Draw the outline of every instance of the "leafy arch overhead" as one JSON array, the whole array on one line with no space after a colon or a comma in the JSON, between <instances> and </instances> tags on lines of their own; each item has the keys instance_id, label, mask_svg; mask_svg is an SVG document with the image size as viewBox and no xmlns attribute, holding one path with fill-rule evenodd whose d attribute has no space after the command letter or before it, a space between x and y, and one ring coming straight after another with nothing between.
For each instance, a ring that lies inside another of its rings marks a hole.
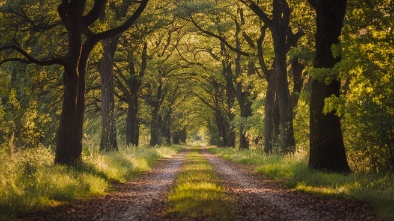
<instances>
[{"instance_id":1,"label":"leafy arch overhead","mask_svg":"<svg viewBox=\"0 0 394 221\"><path fill-rule=\"evenodd\" d=\"M393 124L393 72L391 62L393 56L392 1L361 0L356 2L325 0L192 0L171 1L147 0L61 0L39 1L19 0L0 3L1 32L0 47L0 99L0 121L4 127L0 131L0 141L13 140L16 146L24 146L56 143L55 163L71 165L81 160L83 136L93 137L103 151L118 150L118 143L153 146L165 144L197 141L224 147L238 147L242 149L259 148L267 154L291 154L301 150L309 153L309 165L312 169L345 172L352 170L387 171L394 169Z\"/></svg>"}]
</instances>

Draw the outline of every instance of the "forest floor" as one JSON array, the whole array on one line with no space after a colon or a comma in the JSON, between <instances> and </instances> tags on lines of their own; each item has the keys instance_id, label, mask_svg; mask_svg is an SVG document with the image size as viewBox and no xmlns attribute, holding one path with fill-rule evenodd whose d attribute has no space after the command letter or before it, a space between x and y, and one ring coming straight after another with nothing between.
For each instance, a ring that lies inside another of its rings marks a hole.
<instances>
[{"instance_id":1,"label":"forest floor","mask_svg":"<svg viewBox=\"0 0 394 221\"><path fill-rule=\"evenodd\" d=\"M205 157L222 179L226 190L236 198L236 210L231 212L231 220L331 220L381 220L376 214L371 206L363 202L340 198L320 197L305 193L284 188L277 182L254 172L253 168L237 164L218 157L205 149L201 149L200 153ZM184 161L188 150L183 150L173 157L168 159L162 159L152 171L144 173L140 176L123 184L113 184L113 190L108 195L95 197L84 200L80 200L43 210L35 211L18 216L18 220L79 220L83 221L92 220L100 220L104 221L119 220L212 220L208 218L173 217L163 214L167 200L167 196L175 184L177 175Z\"/></svg>"}]
</instances>

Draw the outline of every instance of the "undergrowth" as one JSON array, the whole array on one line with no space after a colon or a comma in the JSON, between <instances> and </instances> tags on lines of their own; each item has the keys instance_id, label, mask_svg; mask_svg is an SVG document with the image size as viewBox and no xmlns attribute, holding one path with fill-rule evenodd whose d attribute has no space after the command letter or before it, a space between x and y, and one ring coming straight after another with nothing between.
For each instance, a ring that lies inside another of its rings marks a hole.
<instances>
[{"instance_id":1,"label":"undergrowth","mask_svg":"<svg viewBox=\"0 0 394 221\"><path fill-rule=\"evenodd\" d=\"M168 157L176 153L177 148L169 147L150 148L124 147L117 152L101 152L94 148L83 151L83 163L75 167L70 167L54 165L54 153L48 148L40 147L18 151L10 155L7 151L0 149L0 220L8 220L20 213L26 212L33 209L56 205L75 199L80 199L95 195L101 195L108 191L110 182L123 182L140 172L150 170L158 158L163 157Z\"/></svg>"},{"instance_id":2,"label":"undergrowth","mask_svg":"<svg viewBox=\"0 0 394 221\"><path fill-rule=\"evenodd\" d=\"M328 196L353 198L369 202L373 205L384 219L390 220L394 220L394 184L394 176L392 175L357 173L346 175L334 173L328 173L311 170L308 167L308 157L306 152L299 152L294 154L282 156L283 155L266 155L257 150L241 151L231 148L212 148L211 151L225 158L239 163L255 165L257 172L261 172L266 176L279 181L289 188L293 188L301 191L308 192L324 196Z\"/></svg>"},{"instance_id":3,"label":"undergrowth","mask_svg":"<svg viewBox=\"0 0 394 221\"><path fill-rule=\"evenodd\" d=\"M209 218L211 220L231 220L232 207L234 200L227 192L223 186L222 182L210 164L201 154L199 154L197 149L192 149L190 153L186 156L185 162L181 169L180 173L178 174L175 188L168 196L169 205L164 215L170 215L174 220L178 217L197 219Z\"/></svg>"}]
</instances>

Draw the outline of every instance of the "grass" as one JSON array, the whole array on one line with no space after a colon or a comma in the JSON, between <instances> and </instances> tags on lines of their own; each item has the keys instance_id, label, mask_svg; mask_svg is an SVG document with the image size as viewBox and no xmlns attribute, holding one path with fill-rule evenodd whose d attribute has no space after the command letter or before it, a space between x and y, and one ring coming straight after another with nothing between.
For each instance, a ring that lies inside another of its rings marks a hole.
<instances>
[{"instance_id":1,"label":"grass","mask_svg":"<svg viewBox=\"0 0 394 221\"><path fill-rule=\"evenodd\" d=\"M101 152L96 149L84 150L83 159L83 164L76 167L70 168L53 164L54 154L50 149L43 147L29 149L17 152L10 156L8 152L0 149L0 220L8 220L13 218L16 214L39 208L57 205L75 199L81 199L96 195L102 195L109 191L109 186L110 182L124 182L128 179L143 171L150 170L157 160L161 157L168 157L176 153L178 148L163 147L157 148L135 148L137 147L122 148L117 152Z\"/></svg>"},{"instance_id":2,"label":"grass","mask_svg":"<svg viewBox=\"0 0 394 221\"><path fill-rule=\"evenodd\" d=\"M315 171L308 169L308 160L306 152L302 152L284 156L276 155L266 155L256 150L244 151L239 151L231 148L212 148L211 151L227 159L240 163L254 165L256 166L256 171L262 173L266 176L279 181L289 188L293 188L297 190L311 193L323 196L352 198L369 202L376 208L381 217L387 220L394 220L394 175L367 174L355 173L348 175Z\"/></svg>"},{"instance_id":3,"label":"grass","mask_svg":"<svg viewBox=\"0 0 394 221\"><path fill-rule=\"evenodd\" d=\"M206 218L208 217L213 220L231 220L232 207L234 200L227 192L223 186L221 180L215 172L212 167L202 155L198 153L198 149L192 149L190 153L186 156L185 162L181 169L180 173L178 174L175 189L168 195L168 206L164 215L169 215L174 218L190 218L194 219L199 218Z\"/></svg>"}]
</instances>

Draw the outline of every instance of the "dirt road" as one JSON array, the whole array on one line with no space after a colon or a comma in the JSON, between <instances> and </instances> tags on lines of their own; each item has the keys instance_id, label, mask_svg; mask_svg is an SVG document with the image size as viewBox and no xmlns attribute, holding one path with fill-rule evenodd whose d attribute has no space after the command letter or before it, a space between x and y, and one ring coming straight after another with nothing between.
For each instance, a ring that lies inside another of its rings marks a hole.
<instances>
[{"instance_id":1,"label":"dirt road","mask_svg":"<svg viewBox=\"0 0 394 221\"><path fill-rule=\"evenodd\" d=\"M210 153L206 150L201 150L202 154L206 157L223 179L226 186L229 191L235 194L238 202L238 214L234 220L301 220L310 221L317 220L322 221L345 220L380 220L372 211L370 206L365 203L352 200L340 199L323 199L312 195L283 188L277 182L267 178L235 163L224 160Z\"/></svg>"},{"instance_id":2,"label":"dirt road","mask_svg":"<svg viewBox=\"0 0 394 221\"><path fill-rule=\"evenodd\" d=\"M222 159L202 149L201 153L213 166L215 170L220 176L229 192L235 195L238 207L232 220L323 220L379 220L367 204L350 200L340 199L323 199L303 193L282 188L278 183L255 173L250 169ZM79 201L57 207L20 216L20 220L99 220L103 221L118 220L172 220L161 215L167 198L167 194L176 180L176 175L181 167L186 155L186 149L170 159L164 159L150 172L145 174L124 184L113 185L116 191L102 197L95 197L89 200ZM191 220L185 217L180 220Z\"/></svg>"}]
</instances>

